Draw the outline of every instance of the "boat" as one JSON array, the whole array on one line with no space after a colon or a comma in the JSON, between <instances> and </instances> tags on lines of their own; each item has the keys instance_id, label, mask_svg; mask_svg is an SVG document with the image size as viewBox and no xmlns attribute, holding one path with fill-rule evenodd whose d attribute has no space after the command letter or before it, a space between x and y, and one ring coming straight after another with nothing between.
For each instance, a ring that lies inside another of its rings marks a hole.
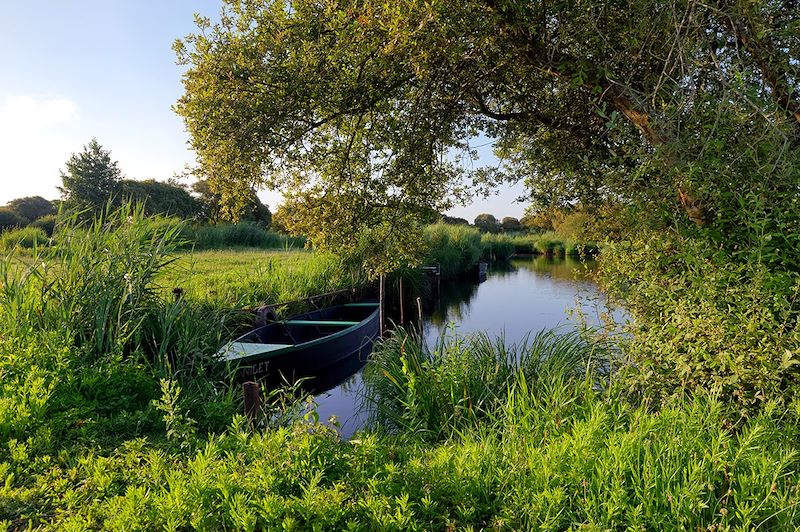
<instances>
[{"instance_id":1,"label":"boat","mask_svg":"<svg viewBox=\"0 0 800 532\"><path fill-rule=\"evenodd\" d=\"M217 353L219 360L239 367L237 377L242 381L258 380L295 382L302 378L319 376L329 369L343 365L364 364L379 333L379 303L359 302L340 305L313 311L284 320L275 321L256 328L228 343Z\"/></svg>"}]
</instances>

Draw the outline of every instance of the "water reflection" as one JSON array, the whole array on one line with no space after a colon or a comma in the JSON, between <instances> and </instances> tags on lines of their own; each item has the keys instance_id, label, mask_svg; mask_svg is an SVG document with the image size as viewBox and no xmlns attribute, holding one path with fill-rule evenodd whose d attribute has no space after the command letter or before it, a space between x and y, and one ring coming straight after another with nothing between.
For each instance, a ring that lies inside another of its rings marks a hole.
<instances>
[{"instance_id":1,"label":"water reflection","mask_svg":"<svg viewBox=\"0 0 800 532\"><path fill-rule=\"evenodd\" d=\"M491 335L504 335L509 344L519 342L531 331L535 332L545 328L572 327L578 325L570 319L570 309L580 305L586 306L599 296L596 287L587 277L594 271L595 265L570 258L558 259L539 256L535 257L516 258L506 264L493 266L486 281L482 285L471 284L467 287L463 286L457 291L444 292L433 313L425 321L423 327L427 343L432 346L448 325L454 325L460 333L486 331ZM590 312L589 325L600 325L596 312Z\"/></svg>"}]
</instances>

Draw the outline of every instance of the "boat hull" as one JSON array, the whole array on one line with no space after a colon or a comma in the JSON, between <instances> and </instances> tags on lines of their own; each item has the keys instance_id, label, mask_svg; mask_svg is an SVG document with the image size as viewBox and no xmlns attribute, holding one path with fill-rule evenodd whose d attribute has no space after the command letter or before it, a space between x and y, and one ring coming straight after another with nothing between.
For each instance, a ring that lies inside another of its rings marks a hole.
<instances>
[{"instance_id":1,"label":"boat hull","mask_svg":"<svg viewBox=\"0 0 800 532\"><path fill-rule=\"evenodd\" d=\"M264 381L268 384L293 383L301 379L324 377L325 373L337 373L336 367L361 367L366 361L379 334L378 305L371 303L360 303L323 309L255 329L232 342L220 351L220 356L229 363L238 365L237 376L240 381Z\"/></svg>"}]
</instances>

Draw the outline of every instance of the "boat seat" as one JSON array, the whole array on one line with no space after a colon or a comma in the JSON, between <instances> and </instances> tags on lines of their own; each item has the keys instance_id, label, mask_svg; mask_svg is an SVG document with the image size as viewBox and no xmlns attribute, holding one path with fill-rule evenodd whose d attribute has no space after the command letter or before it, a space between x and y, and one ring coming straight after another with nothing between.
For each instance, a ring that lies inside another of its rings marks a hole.
<instances>
[{"instance_id":1,"label":"boat seat","mask_svg":"<svg viewBox=\"0 0 800 532\"><path fill-rule=\"evenodd\" d=\"M361 322L355 321L346 321L324 320L287 320L282 323L289 325L312 326L338 326L347 327L357 325Z\"/></svg>"}]
</instances>

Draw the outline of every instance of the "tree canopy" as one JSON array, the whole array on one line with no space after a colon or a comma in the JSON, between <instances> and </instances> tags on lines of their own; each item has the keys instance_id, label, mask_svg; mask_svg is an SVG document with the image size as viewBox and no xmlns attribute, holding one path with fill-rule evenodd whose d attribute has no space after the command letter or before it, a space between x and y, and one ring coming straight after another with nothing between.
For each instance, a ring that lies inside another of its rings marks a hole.
<instances>
[{"instance_id":1,"label":"tree canopy","mask_svg":"<svg viewBox=\"0 0 800 532\"><path fill-rule=\"evenodd\" d=\"M495 232L499 231L500 227L500 223L494 215L486 213L482 213L477 215L474 221L474 225L482 232Z\"/></svg>"},{"instance_id":2,"label":"tree canopy","mask_svg":"<svg viewBox=\"0 0 800 532\"><path fill-rule=\"evenodd\" d=\"M57 210L53 203L40 196L27 197L19 198L9 201L6 206L13 210L29 222L34 221L42 217L55 214Z\"/></svg>"},{"instance_id":3,"label":"tree canopy","mask_svg":"<svg viewBox=\"0 0 800 532\"><path fill-rule=\"evenodd\" d=\"M490 188L500 179L526 179L533 203L546 207L612 202L638 210L637 223L714 227L707 235L724 245L757 237L751 219L755 212L778 234L778 227L797 227L798 145L800 130L798 3L776 0L748 2L673 0L669 2L588 0L548 3L511 0L357 1L229 0L218 25L199 17L200 32L175 43L180 59L189 67L184 77L185 93L175 109L184 118L203 171L233 211L242 207L244 191L261 186L282 188L297 212L291 221L321 247L353 248L354 236L384 224L381 233L408 232L470 191ZM496 139L495 150L504 163L498 169L471 168L471 140L480 134ZM783 236L774 243L777 248L799 248L796 236Z\"/></svg>"},{"instance_id":4,"label":"tree canopy","mask_svg":"<svg viewBox=\"0 0 800 532\"><path fill-rule=\"evenodd\" d=\"M127 179L121 181L120 193L123 201L129 200L135 203L144 203L145 214L159 214L172 215L187 219L199 216L202 211L202 204L195 198L181 185L173 182L160 182L152 179L146 180L137 180Z\"/></svg>"},{"instance_id":5,"label":"tree canopy","mask_svg":"<svg viewBox=\"0 0 800 532\"><path fill-rule=\"evenodd\" d=\"M122 174L116 162L111 159L110 151L103 149L95 137L78 153L73 153L66 163L66 171L61 171L61 176L63 185L60 189L66 207L71 209L84 210L91 212L98 212L112 198L118 196L121 191Z\"/></svg>"}]
</instances>

